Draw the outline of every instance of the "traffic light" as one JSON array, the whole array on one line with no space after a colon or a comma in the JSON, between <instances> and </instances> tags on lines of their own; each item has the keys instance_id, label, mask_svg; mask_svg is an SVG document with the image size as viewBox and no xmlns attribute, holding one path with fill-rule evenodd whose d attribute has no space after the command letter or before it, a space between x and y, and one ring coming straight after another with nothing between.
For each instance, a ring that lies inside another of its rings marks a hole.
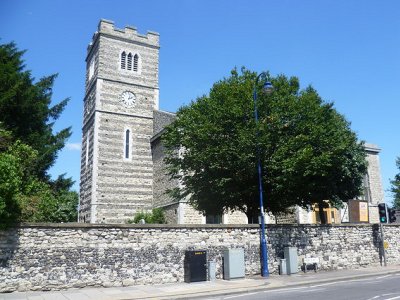
<instances>
[{"instance_id":1,"label":"traffic light","mask_svg":"<svg viewBox=\"0 0 400 300\"><path fill-rule=\"evenodd\" d=\"M395 217L396 212L395 209L391 208L388 209L389 221L390 223L394 223L396 220L396 215Z\"/></svg>"},{"instance_id":2,"label":"traffic light","mask_svg":"<svg viewBox=\"0 0 400 300\"><path fill-rule=\"evenodd\" d=\"M378 204L379 215L380 223L387 223L387 216L386 205L385 203L382 203Z\"/></svg>"}]
</instances>

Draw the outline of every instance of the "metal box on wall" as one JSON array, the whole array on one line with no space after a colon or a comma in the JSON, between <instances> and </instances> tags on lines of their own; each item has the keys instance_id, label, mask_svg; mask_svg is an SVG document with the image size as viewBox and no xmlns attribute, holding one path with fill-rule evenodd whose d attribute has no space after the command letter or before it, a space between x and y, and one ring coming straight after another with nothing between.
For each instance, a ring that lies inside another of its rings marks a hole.
<instances>
[{"instance_id":1,"label":"metal box on wall","mask_svg":"<svg viewBox=\"0 0 400 300\"><path fill-rule=\"evenodd\" d=\"M190 282L207 281L207 252L204 250L198 250L194 251L185 251L184 268L184 282Z\"/></svg>"},{"instance_id":2,"label":"metal box on wall","mask_svg":"<svg viewBox=\"0 0 400 300\"><path fill-rule=\"evenodd\" d=\"M245 269L244 254L244 250L241 248L237 248L233 249L225 249L224 252L224 279L228 280L237 278L241 278L245 277Z\"/></svg>"},{"instance_id":3,"label":"metal box on wall","mask_svg":"<svg viewBox=\"0 0 400 300\"><path fill-rule=\"evenodd\" d=\"M285 247L284 250L284 258L286 259L287 273L287 274L291 275L290 274L298 273L298 259L297 248L295 247Z\"/></svg>"}]
</instances>

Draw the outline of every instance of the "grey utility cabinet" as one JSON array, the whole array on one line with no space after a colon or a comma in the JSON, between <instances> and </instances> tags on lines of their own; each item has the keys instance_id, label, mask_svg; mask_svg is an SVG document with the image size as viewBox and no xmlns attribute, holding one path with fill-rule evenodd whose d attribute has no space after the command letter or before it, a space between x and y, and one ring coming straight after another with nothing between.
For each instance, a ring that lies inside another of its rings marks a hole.
<instances>
[{"instance_id":1,"label":"grey utility cabinet","mask_svg":"<svg viewBox=\"0 0 400 300\"><path fill-rule=\"evenodd\" d=\"M297 248L295 247L285 247L284 250L284 258L286 259L287 273L289 275L291 274L298 273L298 259Z\"/></svg>"},{"instance_id":2,"label":"grey utility cabinet","mask_svg":"<svg viewBox=\"0 0 400 300\"><path fill-rule=\"evenodd\" d=\"M245 269L244 254L244 250L241 248L237 248L233 249L225 249L224 252L224 279L229 280L237 278L241 278L245 277Z\"/></svg>"}]
</instances>

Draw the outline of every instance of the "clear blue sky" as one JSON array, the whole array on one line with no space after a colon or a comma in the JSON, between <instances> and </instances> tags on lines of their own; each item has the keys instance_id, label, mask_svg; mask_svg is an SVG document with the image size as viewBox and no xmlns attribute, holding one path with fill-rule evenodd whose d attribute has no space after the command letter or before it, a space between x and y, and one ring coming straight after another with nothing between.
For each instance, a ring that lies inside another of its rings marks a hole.
<instances>
[{"instance_id":1,"label":"clear blue sky","mask_svg":"<svg viewBox=\"0 0 400 300\"><path fill-rule=\"evenodd\" d=\"M51 171L54 176L65 173L77 182L75 186L78 191L79 178L81 131L84 89L86 48L101 18L115 21L115 25L120 28L130 25L136 26L141 34L149 30L159 32L161 41L160 58L160 108L172 112L182 105L199 96L208 92L214 82L228 75L232 68L244 66L258 72L269 70L272 75L282 74L299 77L303 87L311 84L326 101L333 101L338 111L344 114L361 140L376 144L383 149L380 155L383 184L386 191L390 187L389 181L397 172L395 160L400 154L399 122L400 102L400 1L394 0L377 1L365 0L268 0L204 0L114 1L42 0L0 0L0 33L1 43L15 41L20 49L28 49L25 58L26 64L36 78L55 73L59 73L54 90L54 101L57 102L69 96L71 100L56 128L72 127L73 133L65 150L60 153L57 163ZM386 202L391 202L391 195L385 191Z\"/></svg>"}]
</instances>

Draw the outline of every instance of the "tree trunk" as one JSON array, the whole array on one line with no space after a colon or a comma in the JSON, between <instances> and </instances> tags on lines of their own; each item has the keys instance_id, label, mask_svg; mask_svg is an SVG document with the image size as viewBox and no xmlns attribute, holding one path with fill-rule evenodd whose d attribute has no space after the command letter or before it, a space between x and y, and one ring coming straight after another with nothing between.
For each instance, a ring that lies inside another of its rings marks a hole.
<instances>
[{"instance_id":1,"label":"tree trunk","mask_svg":"<svg viewBox=\"0 0 400 300\"><path fill-rule=\"evenodd\" d=\"M319 213L321 224L327 224L326 216L324 212L324 208L326 207L325 203L323 201L319 201L321 202L318 202L319 209Z\"/></svg>"}]
</instances>

